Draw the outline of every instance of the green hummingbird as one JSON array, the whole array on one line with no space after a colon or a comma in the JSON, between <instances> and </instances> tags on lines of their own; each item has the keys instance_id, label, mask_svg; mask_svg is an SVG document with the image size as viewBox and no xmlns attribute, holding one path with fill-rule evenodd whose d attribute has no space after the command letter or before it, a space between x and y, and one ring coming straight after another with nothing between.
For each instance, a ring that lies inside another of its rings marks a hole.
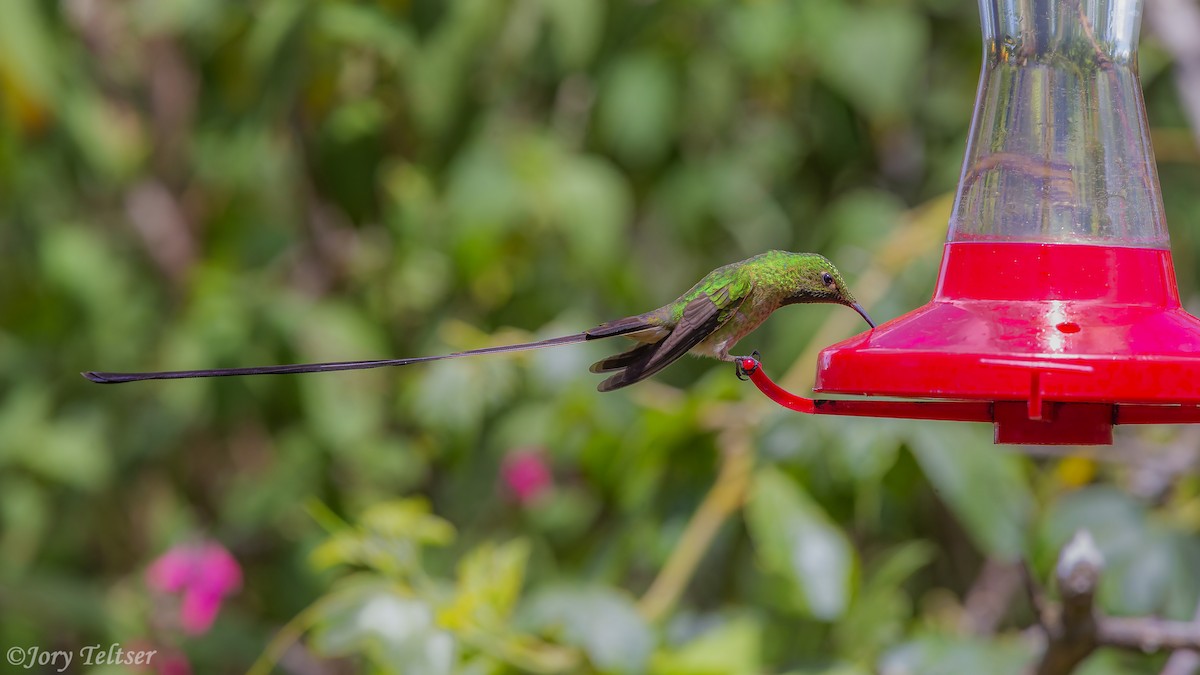
<instances>
[{"instance_id":1,"label":"green hummingbird","mask_svg":"<svg viewBox=\"0 0 1200 675\"><path fill-rule=\"evenodd\" d=\"M203 370L134 373L84 372L83 376L96 383L118 383L143 380L321 372L397 366L476 355L514 352L622 336L640 343L632 349L604 359L590 366L593 373L614 373L598 385L598 391L613 391L652 376L687 353L734 363L739 359L728 351L781 306L800 303L836 303L855 309L872 327L876 326L848 289L840 273L830 261L819 254L771 251L713 270L675 301L649 312L611 321L581 333L525 343L483 348L441 355L395 359Z\"/></svg>"}]
</instances>

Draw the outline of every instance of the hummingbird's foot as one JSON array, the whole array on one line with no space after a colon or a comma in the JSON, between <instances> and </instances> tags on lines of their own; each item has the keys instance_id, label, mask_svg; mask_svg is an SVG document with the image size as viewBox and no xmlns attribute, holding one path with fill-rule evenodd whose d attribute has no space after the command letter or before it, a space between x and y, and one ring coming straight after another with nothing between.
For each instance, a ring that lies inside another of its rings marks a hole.
<instances>
[{"instance_id":1,"label":"hummingbird's foot","mask_svg":"<svg viewBox=\"0 0 1200 675\"><path fill-rule=\"evenodd\" d=\"M752 374L758 370L759 366L760 353L755 349L749 357L734 357L736 375L739 380L744 381L748 380ZM744 365L748 361L752 361L752 364Z\"/></svg>"}]
</instances>

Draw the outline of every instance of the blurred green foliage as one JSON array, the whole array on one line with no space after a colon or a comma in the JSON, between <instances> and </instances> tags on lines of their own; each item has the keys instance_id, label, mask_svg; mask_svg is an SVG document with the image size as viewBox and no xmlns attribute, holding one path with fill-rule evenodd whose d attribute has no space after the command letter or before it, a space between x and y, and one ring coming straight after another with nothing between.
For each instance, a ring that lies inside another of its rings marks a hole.
<instances>
[{"instance_id":1,"label":"blurred green foliage","mask_svg":"<svg viewBox=\"0 0 1200 675\"><path fill-rule=\"evenodd\" d=\"M1029 556L1043 579L1074 529L1089 526L1110 561L1099 600L1109 613L1190 617L1200 588L1200 481L1167 472L1159 460L1198 443L1185 429L1123 434L1112 453L1035 460L991 445L988 429L949 424L811 419L771 409L726 367L694 360L621 394L599 395L585 367L612 345L442 363L404 370L97 387L76 376L81 369L137 370L227 366L428 354L559 334L662 304L715 266L771 248L823 251L853 278L886 251L889 232L916 217L939 225L959 171L979 65L978 10L970 0L379 0L375 3L304 0L6 0L0 11L0 645L73 649L94 642L145 642L184 651L195 672L242 672L256 661L288 673L337 662L367 673L646 672L662 675L785 673L1013 673L1033 652L1018 630L1033 619L1019 597L990 630L972 631L968 596L986 562ZM1200 165L1170 76L1170 57L1148 39L1141 66L1151 124L1167 153L1160 169L1183 295L1194 310L1200 296ZM245 568L246 582L207 636L189 639L161 627L140 574L169 545L201 535L223 541ZM756 409L747 505L722 522L666 615L644 618L638 600L672 557L730 453L728 411ZM781 372L838 309L807 307L785 310L744 344ZM939 248L906 252L886 288L867 289L875 318L889 319L929 298ZM537 447L554 471L554 487L532 502L518 501L499 477L504 456ZM1099 653L1086 673L1153 672L1163 657Z\"/></svg>"}]
</instances>

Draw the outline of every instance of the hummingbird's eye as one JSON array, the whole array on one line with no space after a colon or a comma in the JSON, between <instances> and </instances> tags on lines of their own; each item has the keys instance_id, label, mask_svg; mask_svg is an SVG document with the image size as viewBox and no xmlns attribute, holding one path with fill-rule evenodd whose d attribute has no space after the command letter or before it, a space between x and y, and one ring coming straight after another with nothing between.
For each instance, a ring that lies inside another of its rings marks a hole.
<instances>
[{"instance_id":1,"label":"hummingbird's eye","mask_svg":"<svg viewBox=\"0 0 1200 675\"><path fill-rule=\"evenodd\" d=\"M834 288L834 280L831 274L827 272L822 275L822 281L827 287Z\"/></svg>"}]
</instances>

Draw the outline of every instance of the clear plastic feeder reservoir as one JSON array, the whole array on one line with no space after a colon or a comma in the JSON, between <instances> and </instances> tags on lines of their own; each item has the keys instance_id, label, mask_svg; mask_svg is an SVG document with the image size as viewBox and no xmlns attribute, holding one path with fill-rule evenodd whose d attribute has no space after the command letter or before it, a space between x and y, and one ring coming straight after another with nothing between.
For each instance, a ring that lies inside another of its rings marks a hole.
<instances>
[{"instance_id":1,"label":"clear plastic feeder reservoir","mask_svg":"<svg viewBox=\"0 0 1200 675\"><path fill-rule=\"evenodd\" d=\"M1200 322L1181 309L1137 71L1137 42L1141 11L1140 0L981 0L984 60L972 126L934 298L927 305L821 352L815 388L817 392L957 400L945 402L817 401L809 412L988 421L995 422L997 443L1109 443L1113 423L1200 421ZM770 382L755 372L761 387Z\"/></svg>"}]
</instances>

